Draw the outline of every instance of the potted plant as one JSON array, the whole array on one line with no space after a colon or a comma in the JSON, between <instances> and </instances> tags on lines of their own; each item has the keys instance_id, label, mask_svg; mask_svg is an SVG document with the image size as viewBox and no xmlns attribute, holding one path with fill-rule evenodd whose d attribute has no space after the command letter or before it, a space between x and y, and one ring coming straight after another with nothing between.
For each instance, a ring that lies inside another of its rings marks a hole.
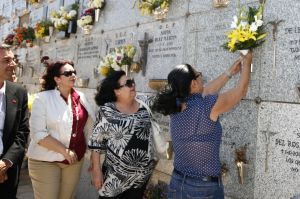
<instances>
[{"instance_id":1,"label":"potted plant","mask_svg":"<svg viewBox=\"0 0 300 199\"><path fill-rule=\"evenodd\" d=\"M52 34L50 34L51 32L50 27L54 28L53 27L53 23L49 20L43 20L37 23L36 24L34 30L35 28L35 34L36 38L40 39L44 39L45 42L49 42L50 40L50 38Z\"/></svg>"}]
</instances>

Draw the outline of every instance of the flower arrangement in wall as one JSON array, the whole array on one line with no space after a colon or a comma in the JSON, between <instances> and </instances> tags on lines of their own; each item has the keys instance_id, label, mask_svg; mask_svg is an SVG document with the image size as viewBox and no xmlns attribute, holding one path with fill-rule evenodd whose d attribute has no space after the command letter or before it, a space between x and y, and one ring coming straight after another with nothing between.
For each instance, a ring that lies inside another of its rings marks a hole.
<instances>
[{"instance_id":1,"label":"flower arrangement in wall","mask_svg":"<svg viewBox=\"0 0 300 199\"><path fill-rule=\"evenodd\" d=\"M34 30L35 28L35 35L37 39L41 39L43 38L45 42L49 42L51 35L52 37L53 29L53 23L49 20L43 20L37 23L36 24Z\"/></svg>"},{"instance_id":2,"label":"flower arrangement in wall","mask_svg":"<svg viewBox=\"0 0 300 199\"><path fill-rule=\"evenodd\" d=\"M169 7L171 0L138 0L138 7L142 15L153 15L156 20L161 20L166 18L168 13Z\"/></svg>"},{"instance_id":3,"label":"flower arrangement in wall","mask_svg":"<svg viewBox=\"0 0 300 199\"><path fill-rule=\"evenodd\" d=\"M265 1L260 1L258 8L252 7L248 7L248 9L240 6L240 1L238 1L238 15L233 17L233 21L231 25L232 30L227 33L228 40L223 46L224 48L229 50L230 52L234 52L238 49L243 55L247 54L248 50L256 47L262 44L267 34L264 30L263 21L263 13L264 9Z\"/></svg>"},{"instance_id":4,"label":"flower arrangement in wall","mask_svg":"<svg viewBox=\"0 0 300 199\"><path fill-rule=\"evenodd\" d=\"M75 30L72 30L73 22L72 21L76 19L77 15L78 4L76 7L75 4L73 4L71 10L67 10L65 7L61 7L59 10L51 12L50 19L54 25L54 26L56 30L68 33L71 32L74 33L76 32L76 27ZM72 29L68 32L68 28ZM72 27L70 28L69 28L69 24ZM77 25L77 23L74 24Z\"/></svg>"},{"instance_id":5,"label":"flower arrangement in wall","mask_svg":"<svg viewBox=\"0 0 300 199\"><path fill-rule=\"evenodd\" d=\"M40 3L40 0L28 0L28 3L32 5L36 5Z\"/></svg>"},{"instance_id":6,"label":"flower arrangement in wall","mask_svg":"<svg viewBox=\"0 0 300 199\"><path fill-rule=\"evenodd\" d=\"M4 43L11 46L14 44L14 40L15 34L9 34L9 36L8 34L4 40Z\"/></svg>"},{"instance_id":7,"label":"flower arrangement in wall","mask_svg":"<svg viewBox=\"0 0 300 199\"><path fill-rule=\"evenodd\" d=\"M34 29L31 27L19 27L15 29L14 28L15 35L13 39L13 45L20 47L26 47L24 46L31 47L33 46L33 41L36 39Z\"/></svg>"},{"instance_id":8,"label":"flower arrangement in wall","mask_svg":"<svg viewBox=\"0 0 300 199\"><path fill-rule=\"evenodd\" d=\"M112 71L116 71L123 70L126 72L130 69L131 65L135 64L134 59L133 59L136 53L136 48L132 45L127 45L120 47L116 48L110 53L106 55L100 63L98 70L101 75L105 76L109 75Z\"/></svg>"},{"instance_id":9,"label":"flower arrangement in wall","mask_svg":"<svg viewBox=\"0 0 300 199\"><path fill-rule=\"evenodd\" d=\"M90 8L90 9L85 10L83 14L81 15L80 19L77 20L77 24L84 32L84 34L90 34L93 27L94 19L94 9Z\"/></svg>"},{"instance_id":10,"label":"flower arrangement in wall","mask_svg":"<svg viewBox=\"0 0 300 199\"><path fill-rule=\"evenodd\" d=\"M104 8L105 4L105 0L90 0L88 4L89 8L94 9L95 15L95 21L98 22L100 14L100 11Z\"/></svg>"}]
</instances>

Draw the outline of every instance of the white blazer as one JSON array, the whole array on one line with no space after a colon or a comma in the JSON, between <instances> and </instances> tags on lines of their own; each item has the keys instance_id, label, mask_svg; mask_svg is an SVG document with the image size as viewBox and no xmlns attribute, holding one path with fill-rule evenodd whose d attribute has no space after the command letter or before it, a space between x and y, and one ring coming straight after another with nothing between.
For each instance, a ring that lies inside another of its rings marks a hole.
<instances>
[{"instance_id":1,"label":"white blazer","mask_svg":"<svg viewBox=\"0 0 300 199\"><path fill-rule=\"evenodd\" d=\"M32 106L32 110L30 118L30 136L31 140L29 146L27 156L33 159L43 161L61 161L65 159L63 155L59 153L49 150L46 148L39 145L38 142L42 139L49 135L58 140L64 145L68 148L69 146L72 131L73 117L71 106L66 104L64 100L60 95L59 91L55 89L55 90L44 91L37 94L34 101ZM76 90L76 91L80 96L80 101L87 111L89 116L84 129L85 136L87 141L89 135L92 131L93 124L95 120L95 114L83 93Z\"/></svg>"}]
</instances>

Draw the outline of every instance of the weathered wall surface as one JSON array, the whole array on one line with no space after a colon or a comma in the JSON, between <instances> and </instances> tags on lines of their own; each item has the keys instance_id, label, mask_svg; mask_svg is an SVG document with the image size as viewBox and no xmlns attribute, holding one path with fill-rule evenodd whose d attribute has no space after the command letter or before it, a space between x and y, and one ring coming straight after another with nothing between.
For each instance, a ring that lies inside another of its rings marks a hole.
<instances>
[{"instance_id":1,"label":"weathered wall surface","mask_svg":"<svg viewBox=\"0 0 300 199\"><path fill-rule=\"evenodd\" d=\"M283 20L278 26L274 36L274 27L271 23L267 25L269 34L264 45L254 50L253 70L248 94L236 108L222 117L223 131L223 142L221 148L221 160L227 165L228 171L223 178L224 182L226 195L231 198L256 199L291 198L299 194L300 178L300 142L299 93L295 87L300 81L300 0L273 0L267 1L264 20L267 22ZM56 39L55 34L48 43L40 42L32 48L15 50L24 66L18 70L19 82L24 84L30 92L36 92L38 88L38 77L43 73L44 69L39 60L41 56L47 55L53 58L65 58L74 60L79 79L90 79L87 88L79 88L88 95L90 102L94 104L93 97L97 84L101 78L95 71L100 59L105 56L110 49L129 43L134 45L139 49L135 58L137 61L142 55L138 40L144 40L145 32L154 41L149 44L147 56L148 62L144 73L130 74L136 79L138 92L147 94L156 92L148 87L149 79L165 79L172 67L183 62L189 63L204 73L205 80L211 80L228 68L238 54L233 54L223 50L220 46L226 39L225 33L230 27L232 17L236 12L236 4L234 0L225 8L216 9L212 5L212 0L173 0L167 19L163 21L156 21L151 17L141 16L137 8L133 8L134 0L108 0L105 8L100 17L100 21L95 24L91 35L84 35L80 29L68 39ZM11 5L6 0L2 0L6 7L2 10L0 2L0 14L9 16L10 22L2 20L0 27L0 37L7 35L22 12L13 13L15 3L22 8L22 0L16 1ZM90 184L90 178L87 170L89 161L86 161L78 190L77 198L96 198L97 194ZM235 162L235 150L245 146L247 161L245 167L244 184L239 184L237 169ZM172 168L172 161L163 160L158 163L156 171L153 176L153 181L160 180L168 181ZM51 9L64 2L60 1L42 1L39 6L30 8L33 21L42 17L47 6ZM168 117L160 117L167 138L168 136ZM225 90L235 85L239 77L234 77L223 90ZM242 4L255 5L259 1L251 0L242 0ZM86 1L80 1L80 10L86 6Z\"/></svg>"}]
</instances>

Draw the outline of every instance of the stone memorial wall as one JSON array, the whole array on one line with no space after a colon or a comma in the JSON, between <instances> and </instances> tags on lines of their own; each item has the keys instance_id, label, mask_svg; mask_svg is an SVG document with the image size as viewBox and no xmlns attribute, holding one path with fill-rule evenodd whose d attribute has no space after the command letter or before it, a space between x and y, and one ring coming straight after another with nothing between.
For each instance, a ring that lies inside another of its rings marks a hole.
<instances>
[{"instance_id":1,"label":"stone memorial wall","mask_svg":"<svg viewBox=\"0 0 300 199\"><path fill-rule=\"evenodd\" d=\"M300 194L300 74L300 0L267 0L265 8L264 21L269 22L266 26L268 33L266 41L262 46L255 49L250 84L247 95L237 107L222 116L223 133L221 151L221 160L224 165L223 183L225 187L226 197L234 199L284 199L297 198ZM98 82L103 78L98 72L97 68L102 58L116 47L131 44L138 48L134 60L139 62L146 58L147 63L139 73L128 74L136 79L137 89L140 93L151 95L155 93L148 85L150 79L166 79L168 73L176 65L182 63L189 63L204 74L205 81L212 80L227 69L239 55L235 53L230 53L220 47L226 40L225 32L229 31L232 18L236 13L237 3L233 0L225 7L215 8L211 0L175 0L171 2L167 18L162 21L157 21L151 17L141 15L133 0L107 0L105 7L100 13L99 21L94 23L93 28L90 35L85 35L78 26L76 33L72 33L69 38L57 38L55 31L48 43L41 41L36 42L32 48L19 48L15 50L20 62L17 72L19 83L24 85L31 93L39 91L39 78L43 73L45 69L40 62L41 56L48 56L53 59L70 59L74 61L79 81L77 88L86 93L90 102L97 109L93 99ZM30 24L35 23L43 18L49 18L51 11L56 10L63 5L67 6L78 1L80 14L87 6L87 0L76 1L72 0L42 0L36 5L27 5L25 0L17 0L9 1L0 1L0 40L4 39L17 26L26 21ZM87 171L89 155L87 154L76 198L97 198L97 193L90 183L90 176ZM160 160L152 177L152 182L163 181L168 182L173 168L171 160ZM247 159L244 165L243 183L241 184L237 167L238 153L243 153ZM170 139L169 130L169 117L157 115L166 138ZM222 91L232 88L237 82L239 77L233 77ZM241 0L242 5L257 6L258 0ZM29 13L28 19L22 15Z\"/></svg>"}]
</instances>

